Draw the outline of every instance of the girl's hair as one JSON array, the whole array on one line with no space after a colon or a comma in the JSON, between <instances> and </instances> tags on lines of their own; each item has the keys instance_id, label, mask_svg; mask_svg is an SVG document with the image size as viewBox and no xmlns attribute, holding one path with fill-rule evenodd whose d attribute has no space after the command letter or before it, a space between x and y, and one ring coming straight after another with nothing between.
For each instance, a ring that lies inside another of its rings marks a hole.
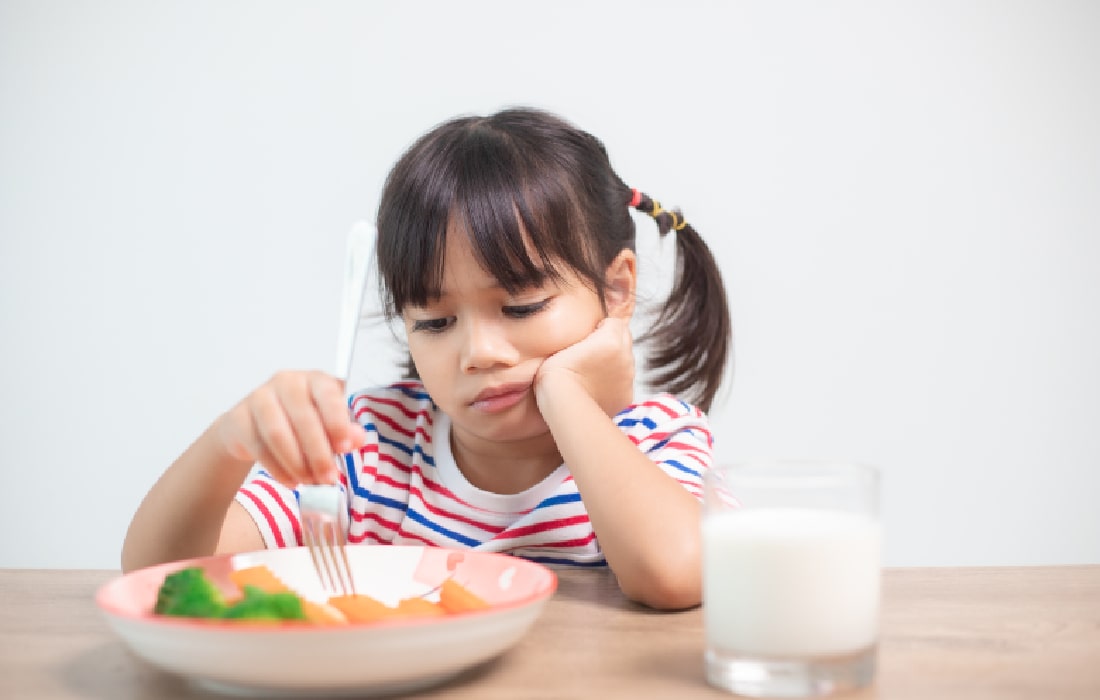
<instances>
[{"instance_id":1,"label":"girl's hair","mask_svg":"<svg viewBox=\"0 0 1100 700\"><path fill-rule=\"evenodd\" d=\"M708 410L721 383L731 343L731 322L720 272L706 244L679 212L664 211L653 199L630 188L615 173L601 141L550 113L531 109L508 109L487 117L469 116L445 122L417 140L395 165L384 186L377 216L377 257L384 310L390 318L400 315L405 305L424 305L440 296L447 226L453 219L468 234L475 256L507 291L516 292L560 276L563 267L573 271L604 299L606 268L623 249L635 249L635 224L629 212L630 205L654 217L662 236L675 231L678 255L674 284L668 298L655 317L652 328L637 340L652 347L646 359L649 383ZM410 357L407 369L416 376Z\"/></svg>"}]
</instances>

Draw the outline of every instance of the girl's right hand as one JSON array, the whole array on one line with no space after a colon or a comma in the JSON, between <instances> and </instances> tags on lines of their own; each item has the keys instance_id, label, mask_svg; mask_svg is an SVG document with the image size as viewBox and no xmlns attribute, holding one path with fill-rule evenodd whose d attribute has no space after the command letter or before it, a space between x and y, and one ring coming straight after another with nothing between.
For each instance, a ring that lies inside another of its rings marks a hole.
<instances>
[{"instance_id":1,"label":"girl's right hand","mask_svg":"<svg viewBox=\"0 0 1100 700\"><path fill-rule=\"evenodd\" d=\"M333 455L349 452L365 443L366 431L352 420L347 405L343 383L334 377L319 371L285 371L278 373L217 419L215 431L228 455L243 462L261 463L274 479L291 488L300 483L335 483L339 478Z\"/></svg>"}]
</instances>

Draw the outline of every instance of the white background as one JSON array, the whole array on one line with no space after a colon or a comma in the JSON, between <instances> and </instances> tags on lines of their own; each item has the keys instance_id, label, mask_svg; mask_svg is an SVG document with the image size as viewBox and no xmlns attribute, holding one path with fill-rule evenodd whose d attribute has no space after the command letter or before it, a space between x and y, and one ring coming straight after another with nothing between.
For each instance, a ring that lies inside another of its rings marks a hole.
<instances>
[{"instance_id":1,"label":"white background","mask_svg":"<svg viewBox=\"0 0 1100 700\"><path fill-rule=\"evenodd\" d=\"M711 243L728 281L735 319L736 361L733 378L713 416L719 458L790 456L856 459L882 467L888 565L1100 563L1100 3L1067 1L751 3L687 2L197 2L0 0L0 474L0 567L115 567L128 520L154 479L217 415L280 367L331 367L345 236L354 220L372 219L384 174L412 139L446 117L521 103L552 109L603 138L623 178L684 212ZM390 378L384 332L358 356L356 376ZM649 222L639 219L646 278L659 285L664 269Z\"/></svg>"}]
</instances>

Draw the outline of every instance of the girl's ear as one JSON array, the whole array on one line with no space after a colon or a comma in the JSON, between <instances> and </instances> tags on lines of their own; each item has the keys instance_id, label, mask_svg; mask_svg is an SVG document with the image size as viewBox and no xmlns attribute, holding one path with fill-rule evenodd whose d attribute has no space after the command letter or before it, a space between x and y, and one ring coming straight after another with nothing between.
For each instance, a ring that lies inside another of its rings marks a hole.
<instances>
[{"instance_id":1,"label":"girl's ear","mask_svg":"<svg viewBox=\"0 0 1100 700\"><path fill-rule=\"evenodd\" d=\"M636 256L634 252L628 249L623 249L609 265L605 274L606 291L605 298L605 303L609 317L628 319L633 315L635 305L636 279Z\"/></svg>"}]
</instances>

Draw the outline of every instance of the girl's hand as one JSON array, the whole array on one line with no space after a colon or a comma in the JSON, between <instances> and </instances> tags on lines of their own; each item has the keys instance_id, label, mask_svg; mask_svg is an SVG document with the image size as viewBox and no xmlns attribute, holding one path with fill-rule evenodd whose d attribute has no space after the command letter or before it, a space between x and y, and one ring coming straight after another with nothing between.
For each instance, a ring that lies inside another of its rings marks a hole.
<instances>
[{"instance_id":1,"label":"girl's hand","mask_svg":"<svg viewBox=\"0 0 1100 700\"><path fill-rule=\"evenodd\" d=\"M550 356L542 363L535 377L536 399L541 407L555 389L567 383L578 385L593 398L608 416L613 416L633 402L634 365L633 345L628 320L609 317L601 320L592 333L578 342Z\"/></svg>"},{"instance_id":2,"label":"girl's hand","mask_svg":"<svg viewBox=\"0 0 1100 700\"><path fill-rule=\"evenodd\" d=\"M335 483L339 477L333 456L350 451L363 444L366 438L365 430L350 418L342 382L327 374L315 371L287 371L276 374L216 421L215 432L227 454L240 461L260 462L275 479L291 488L300 483Z\"/></svg>"}]
</instances>

